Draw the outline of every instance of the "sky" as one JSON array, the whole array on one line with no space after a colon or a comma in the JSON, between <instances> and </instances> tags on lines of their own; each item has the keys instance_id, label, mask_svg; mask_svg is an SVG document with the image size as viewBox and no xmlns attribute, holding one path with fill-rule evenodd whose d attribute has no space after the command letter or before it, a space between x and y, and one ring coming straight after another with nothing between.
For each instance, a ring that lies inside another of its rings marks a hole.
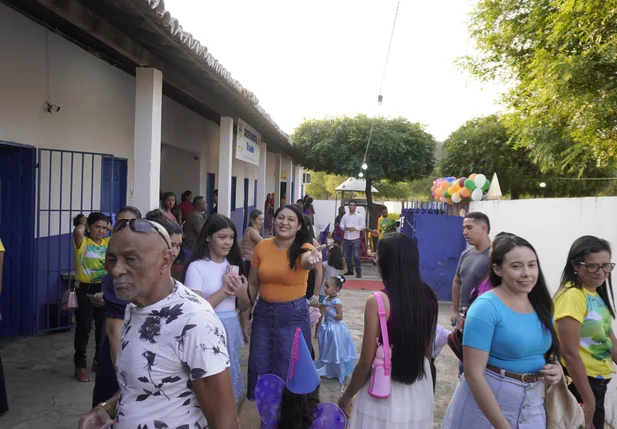
<instances>
[{"instance_id":1,"label":"sky","mask_svg":"<svg viewBox=\"0 0 617 429\"><path fill-rule=\"evenodd\" d=\"M455 58L474 52L467 31L467 19L476 0L401 0L399 11L382 93L384 98L382 106L377 106L377 99L397 4L397 0L218 0L165 0L165 6L180 23L185 31L192 33L227 70L245 87L257 96L261 105L285 132L291 133L305 119L316 119L332 116L365 114L369 115L402 116L413 122L421 122L439 142L467 121L477 116L490 114L499 110L498 99L502 86L480 83L454 65Z\"/></svg>"}]
</instances>

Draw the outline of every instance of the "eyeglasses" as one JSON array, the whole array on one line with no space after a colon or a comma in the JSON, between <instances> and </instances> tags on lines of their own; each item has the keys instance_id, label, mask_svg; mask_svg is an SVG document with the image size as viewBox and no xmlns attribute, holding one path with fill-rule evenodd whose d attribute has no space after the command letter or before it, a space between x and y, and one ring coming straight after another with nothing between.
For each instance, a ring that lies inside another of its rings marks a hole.
<instances>
[{"instance_id":1,"label":"eyeglasses","mask_svg":"<svg viewBox=\"0 0 617 429\"><path fill-rule=\"evenodd\" d=\"M595 274L601 269L604 273L608 274L608 273L612 272L616 265L615 263L595 264L588 264L583 262L579 262L579 264L585 266L586 269L588 273Z\"/></svg>"},{"instance_id":2,"label":"eyeglasses","mask_svg":"<svg viewBox=\"0 0 617 429\"><path fill-rule=\"evenodd\" d=\"M149 221L145 219L122 219L116 223L113 229L113 233L120 231L128 225L131 231L139 233L149 233L155 231L162 237L167 245L168 249L171 250L171 245L168 239L162 233L156 225Z\"/></svg>"}]
</instances>

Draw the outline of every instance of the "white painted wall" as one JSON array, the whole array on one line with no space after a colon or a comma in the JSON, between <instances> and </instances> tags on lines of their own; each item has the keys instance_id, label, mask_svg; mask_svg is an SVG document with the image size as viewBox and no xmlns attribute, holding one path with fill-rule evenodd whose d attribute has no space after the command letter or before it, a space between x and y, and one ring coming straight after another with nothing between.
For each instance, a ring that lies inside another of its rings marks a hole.
<instances>
[{"instance_id":1,"label":"white painted wall","mask_svg":"<svg viewBox=\"0 0 617 429\"><path fill-rule=\"evenodd\" d=\"M47 34L49 46L49 80L46 65L46 29L0 3L0 55L6 59L0 68L0 140L30 145L35 147L110 154L128 160L128 193L131 188L133 175L135 104L135 78L103 61L63 38L52 33ZM216 173L215 186L218 188L219 126L169 98L163 96L161 141L166 147L162 149L161 168L161 190L175 192L179 198L184 190L191 189L195 195L206 195L206 173ZM237 178L236 207L242 207L244 200L244 179L249 177L249 206L254 205L254 181L257 177L258 167L233 158L232 172ZM85 180L93 181L83 188L94 188L94 205L84 206L84 211L97 210L100 206L100 159L92 172L90 163L84 162ZM268 170L266 192L280 192L274 189L274 154L268 153L267 160ZM60 111L49 115L44 109L48 80L52 104L60 105ZM70 225L70 221L53 219L48 234L64 232L65 224ZM59 195L60 176L52 173L52 199ZM70 191L66 187L69 182L63 178L63 208L68 202ZM74 180L73 199L82 192L79 180ZM68 219L77 212L62 214ZM83 200L90 201L90 194L86 193ZM54 159L54 167L58 166L60 161Z\"/></svg>"},{"instance_id":2,"label":"white painted wall","mask_svg":"<svg viewBox=\"0 0 617 429\"><path fill-rule=\"evenodd\" d=\"M578 198L510 200L471 202L471 211L479 211L488 215L491 222L492 236L502 231L513 233L525 238L536 248L545 277L552 294L558 289L560 277L567 260L567 254L574 240L583 235L594 235L609 241L613 249L613 259L617 260L617 197L604 197L600 198ZM613 426L617 423L617 383L610 383L606 404L607 422ZM617 321L612 325L617 331Z\"/></svg>"},{"instance_id":3,"label":"white painted wall","mask_svg":"<svg viewBox=\"0 0 617 429\"><path fill-rule=\"evenodd\" d=\"M171 146L164 144L161 148L161 176L160 189L164 192L174 192L177 198L177 203L181 203L181 194L186 190L191 190L194 196L199 195L200 175L200 154L190 152Z\"/></svg>"},{"instance_id":4,"label":"white painted wall","mask_svg":"<svg viewBox=\"0 0 617 429\"><path fill-rule=\"evenodd\" d=\"M0 3L0 56L5 59L0 68L0 140L45 148L111 154L117 157L128 159L129 179L132 175L135 103L135 78L121 71L53 33L48 33L46 43L46 29ZM82 156L76 154L73 158L73 187L72 206L76 210L41 216L41 237L69 232L72 227L70 218L81 211L87 212L100 209L101 157L86 155L83 163L84 177L81 176ZM71 155L67 153L62 157L54 155L51 166L52 173L51 184L43 179L41 190L41 209L47 209L51 191L51 209L71 210ZM39 161L42 177L49 177L50 163L46 153ZM45 101L49 100L47 90L48 83L51 102L59 106L61 110L50 115L45 109ZM46 61L47 42L49 46L49 67Z\"/></svg>"},{"instance_id":5,"label":"white painted wall","mask_svg":"<svg viewBox=\"0 0 617 429\"><path fill-rule=\"evenodd\" d=\"M538 252L543 271L552 294L559 288L559 280L566 261L568 252L575 239L584 235L594 235L608 240L612 245L617 256L617 223L614 218L617 211L617 197L605 197L601 198L575 198L511 200L472 202L470 211L480 211L488 215L491 221L491 236L503 231L519 235L531 242Z\"/></svg>"},{"instance_id":6,"label":"white painted wall","mask_svg":"<svg viewBox=\"0 0 617 429\"><path fill-rule=\"evenodd\" d=\"M199 195L206 196L206 174L209 172L218 174L218 150L220 129L218 125L208 120L168 97L163 97L162 122L161 182L161 190L166 191L172 191L180 198L181 193L188 189L192 191L194 196Z\"/></svg>"},{"instance_id":7,"label":"white painted wall","mask_svg":"<svg viewBox=\"0 0 617 429\"><path fill-rule=\"evenodd\" d=\"M49 80L46 71L46 29L0 3L0 55L5 59L0 70L0 139L45 148L64 149L107 153L123 158L132 159L133 151L135 100L135 78L115 68L66 40L52 33L48 33L49 49ZM47 90L48 79L52 103L61 107L60 111L49 115L43 108L48 97Z\"/></svg>"}]
</instances>

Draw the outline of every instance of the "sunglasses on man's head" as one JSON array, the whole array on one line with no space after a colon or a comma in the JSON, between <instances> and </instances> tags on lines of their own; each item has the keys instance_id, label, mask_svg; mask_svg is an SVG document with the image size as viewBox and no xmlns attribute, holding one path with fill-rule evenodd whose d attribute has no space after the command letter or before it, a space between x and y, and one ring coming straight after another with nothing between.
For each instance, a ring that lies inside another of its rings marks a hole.
<instances>
[{"instance_id":1,"label":"sunglasses on man's head","mask_svg":"<svg viewBox=\"0 0 617 429\"><path fill-rule=\"evenodd\" d=\"M113 228L113 232L117 232L123 229L128 225L131 231L139 233L149 233L155 231L162 237L167 245L168 249L171 250L171 245L169 241L156 225L149 221L145 219L122 219L117 222Z\"/></svg>"}]
</instances>

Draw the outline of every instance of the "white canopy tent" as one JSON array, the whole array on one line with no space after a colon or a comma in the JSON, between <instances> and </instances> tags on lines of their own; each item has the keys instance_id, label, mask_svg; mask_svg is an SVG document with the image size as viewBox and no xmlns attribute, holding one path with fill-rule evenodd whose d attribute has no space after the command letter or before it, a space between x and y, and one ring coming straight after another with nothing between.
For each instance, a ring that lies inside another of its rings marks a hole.
<instances>
[{"instance_id":1,"label":"white canopy tent","mask_svg":"<svg viewBox=\"0 0 617 429\"><path fill-rule=\"evenodd\" d=\"M363 179L354 178L350 178L343 182L334 190L342 192L360 192L364 193L366 189L366 181ZM371 193L380 193L375 187L371 186Z\"/></svg>"}]
</instances>

